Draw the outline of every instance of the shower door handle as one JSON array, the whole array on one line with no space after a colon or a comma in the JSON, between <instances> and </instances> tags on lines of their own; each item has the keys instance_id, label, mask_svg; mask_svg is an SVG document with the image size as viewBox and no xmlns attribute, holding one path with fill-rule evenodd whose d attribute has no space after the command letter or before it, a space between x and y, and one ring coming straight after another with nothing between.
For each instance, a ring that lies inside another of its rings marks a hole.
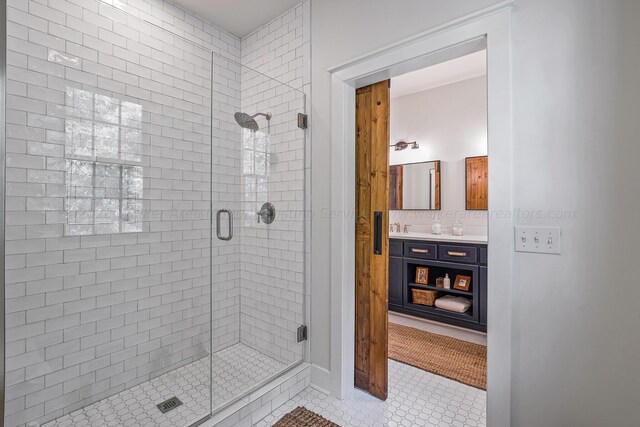
<instances>
[{"instance_id":1,"label":"shower door handle","mask_svg":"<svg viewBox=\"0 0 640 427\"><path fill-rule=\"evenodd\" d=\"M226 209L221 209L217 211L216 218L216 233L219 240L230 241L233 237L233 214L230 210ZM221 234L221 216L225 212L229 218L229 224L228 233L226 237Z\"/></svg>"}]
</instances>

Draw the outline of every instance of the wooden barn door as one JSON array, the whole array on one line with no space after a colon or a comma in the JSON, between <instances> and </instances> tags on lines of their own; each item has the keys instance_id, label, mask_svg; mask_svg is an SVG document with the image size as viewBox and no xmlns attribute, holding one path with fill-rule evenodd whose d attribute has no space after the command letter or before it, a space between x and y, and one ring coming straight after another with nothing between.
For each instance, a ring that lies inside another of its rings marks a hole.
<instances>
[{"instance_id":1,"label":"wooden barn door","mask_svg":"<svg viewBox=\"0 0 640 427\"><path fill-rule=\"evenodd\" d=\"M388 175L390 98L389 81L384 81L356 90L356 247L355 368L355 386L383 400L387 399L388 363L387 333L388 293L388 264L389 196Z\"/></svg>"}]
</instances>

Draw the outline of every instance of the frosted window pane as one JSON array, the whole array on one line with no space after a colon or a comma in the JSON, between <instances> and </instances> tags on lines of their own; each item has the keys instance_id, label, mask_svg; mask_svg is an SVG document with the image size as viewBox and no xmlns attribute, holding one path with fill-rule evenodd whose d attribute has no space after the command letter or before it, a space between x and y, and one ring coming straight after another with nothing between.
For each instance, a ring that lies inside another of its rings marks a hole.
<instances>
[{"instance_id":1,"label":"frosted window pane","mask_svg":"<svg viewBox=\"0 0 640 427\"><path fill-rule=\"evenodd\" d=\"M122 126L130 127L140 129L142 125L142 112L143 110L141 105L128 102L122 102L121 107L121 122Z\"/></svg>"},{"instance_id":2,"label":"frosted window pane","mask_svg":"<svg viewBox=\"0 0 640 427\"><path fill-rule=\"evenodd\" d=\"M118 159L119 157L119 141L118 136L119 130L118 126L95 123L94 128L95 156L99 158Z\"/></svg>"},{"instance_id":3,"label":"frosted window pane","mask_svg":"<svg viewBox=\"0 0 640 427\"><path fill-rule=\"evenodd\" d=\"M120 112L120 105L119 100L115 99L106 96L95 94L95 120L107 123L119 124Z\"/></svg>"},{"instance_id":4,"label":"frosted window pane","mask_svg":"<svg viewBox=\"0 0 640 427\"><path fill-rule=\"evenodd\" d=\"M143 156L149 152L149 147L143 147L145 141L149 144L143 133L143 109L141 105L75 88L67 88L66 94L65 153L67 160L66 177L67 197L66 201L67 219L65 230L68 235L84 235L143 231L143 219L142 202L144 189Z\"/></svg>"},{"instance_id":5,"label":"frosted window pane","mask_svg":"<svg viewBox=\"0 0 640 427\"><path fill-rule=\"evenodd\" d=\"M89 121L67 120L65 126L67 152L67 156L92 158L93 154L93 124Z\"/></svg>"}]
</instances>

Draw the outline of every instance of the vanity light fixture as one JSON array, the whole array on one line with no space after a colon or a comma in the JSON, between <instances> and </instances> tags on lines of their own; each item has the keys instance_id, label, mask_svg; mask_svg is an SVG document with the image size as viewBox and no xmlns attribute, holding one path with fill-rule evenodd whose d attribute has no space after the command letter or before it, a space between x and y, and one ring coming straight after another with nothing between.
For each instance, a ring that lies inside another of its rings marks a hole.
<instances>
[{"instance_id":1,"label":"vanity light fixture","mask_svg":"<svg viewBox=\"0 0 640 427\"><path fill-rule=\"evenodd\" d=\"M411 149L419 149L419 145L416 141L412 142L407 142L403 140L401 140L396 143L397 144L391 145L391 147L395 147L395 151L402 151L411 146Z\"/></svg>"}]
</instances>

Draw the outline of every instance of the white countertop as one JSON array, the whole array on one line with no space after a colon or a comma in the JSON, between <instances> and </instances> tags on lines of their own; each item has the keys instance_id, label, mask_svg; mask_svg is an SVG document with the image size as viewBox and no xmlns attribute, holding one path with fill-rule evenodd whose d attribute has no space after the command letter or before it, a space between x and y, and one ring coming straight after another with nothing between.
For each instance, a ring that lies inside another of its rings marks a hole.
<instances>
[{"instance_id":1,"label":"white countertop","mask_svg":"<svg viewBox=\"0 0 640 427\"><path fill-rule=\"evenodd\" d=\"M471 235L455 236L447 234L436 235L429 233L412 232L406 233L401 233L393 232L389 234L389 238L394 239L402 239L425 240L434 241L451 242L466 243L487 244L488 240L487 236L477 235Z\"/></svg>"}]
</instances>

